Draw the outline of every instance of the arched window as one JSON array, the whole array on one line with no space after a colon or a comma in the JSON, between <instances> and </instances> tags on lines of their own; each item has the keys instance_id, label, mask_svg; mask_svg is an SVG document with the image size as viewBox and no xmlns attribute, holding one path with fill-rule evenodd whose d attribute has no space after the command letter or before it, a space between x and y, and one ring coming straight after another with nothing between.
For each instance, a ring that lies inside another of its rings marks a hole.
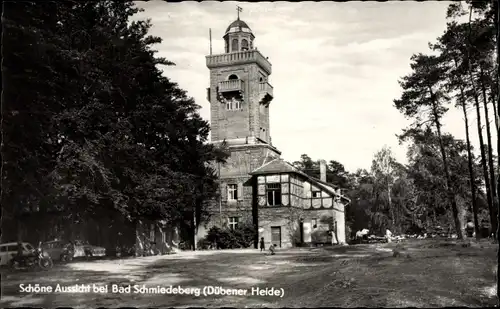
<instances>
[{"instance_id":1,"label":"arched window","mask_svg":"<svg viewBox=\"0 0 500 309\"><path fill-rule=\"evenodd\" d=\"M259 81L260 82L262 83L264 81L262 76L261 78L260 76Z\"/></svg>"},{"instance_id":2,"label":"arched window","mask_svg":"<svg viewBox=\"0 0 500 309\"><path fill-rule=\"evenodd\" d=\"M241 50L244 51L248 50L249 49L248 42L246 39L243 39L241 43Z\"/></svg>"},{"instance_id":3,"label":"arched window","mask_svg":"<svg viewBox=\"0 0 500 309\"><path fill-rule=\"evenodd\" d=\"M236 75L234 74L233 74L229 76L228 79L229 80L236 80L240 78Z\"/></svg>"},{"instance_id":4,"label":"arched window","mask_svg":"<svg viewBox=\"0 0 500 309\"><path fill-rule=\"evenodd\" d=\"M226 37L225 42L225 52L228 53L229 51L229 41Z\"/></svg>"},{"instance_id":5,"label":"arched window","mask_svg":"<svg viewBox=\"0 0 500 309\"><path fill-rule=\"evenodd\" d=\"M233 39L232 42L231 47L231 51L233 52L238 51L238 41L237 39Z\"/></svg>"}]
</instances>

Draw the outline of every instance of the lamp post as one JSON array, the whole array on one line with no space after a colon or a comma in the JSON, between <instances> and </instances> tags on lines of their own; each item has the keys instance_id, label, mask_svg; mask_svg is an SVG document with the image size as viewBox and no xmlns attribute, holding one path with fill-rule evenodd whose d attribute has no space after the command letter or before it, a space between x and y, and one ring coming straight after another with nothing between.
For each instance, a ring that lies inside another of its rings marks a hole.
<instances>
[{"instance_id":1,"label":"lamp post","mask_svg":"<svg viewBox=\"0 0 500 309\"><path fill-rule=\"evenodd\" d=\"M219 187L219 218L221 226L221 228L223 224L222 215L222 189L221 172L221 165L219 161L218 163L218 169Z\"/></svg>"}]
</instances>

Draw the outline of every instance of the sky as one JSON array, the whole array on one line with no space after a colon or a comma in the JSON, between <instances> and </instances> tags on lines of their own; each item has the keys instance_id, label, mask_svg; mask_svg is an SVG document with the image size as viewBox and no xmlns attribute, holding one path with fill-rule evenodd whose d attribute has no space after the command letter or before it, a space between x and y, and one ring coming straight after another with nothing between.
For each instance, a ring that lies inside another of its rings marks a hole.
<instances>
[{"instance_id":1,"label":"sky","mask_svg":"<svg viewBox=\"0 0 500 309\"><path fill-rule=\"evenodd\" d=\"M446 8L451 2L444 1L334 2L259 2L253 3L226 1L222 2L213 1L168 3L161 1L136 2L144 11L135 16L139 19L151 19L153 26L149 34L163 38L163 42L154 47L158 55L174 62L177 66L163 67L164 75L176 82L201 106L200 115L210 121L210 104L206 99L206 89L209 85L209 70L206 66L205 56L209 54L209 28L212 32L213 55L224 53L223 35L229 24L237 18L236 5L241 7L240 19L247 23L256 37L254 45L268 58L274 69L269 81L274 88L274 98L270 106L270 131L273 145L282 152L282 158L291 162L299 160L301 154L307 154L314 159L336 160L344 165L351 173L360 168L370 168L374 153L386 145L390 147L399 162L406 163L406 145L399 145L396 135L411 123L393 106L393 100L399 98L402 92L398 82L401 77L410 73L410 58L412 54L429 52L428 43L433 42L446 28ZM461 139L466 138L461 110L451 109L444 120L444 130ZM478 146L475 116L470 114L472 142Z\"/></svg>"}]
</instances>

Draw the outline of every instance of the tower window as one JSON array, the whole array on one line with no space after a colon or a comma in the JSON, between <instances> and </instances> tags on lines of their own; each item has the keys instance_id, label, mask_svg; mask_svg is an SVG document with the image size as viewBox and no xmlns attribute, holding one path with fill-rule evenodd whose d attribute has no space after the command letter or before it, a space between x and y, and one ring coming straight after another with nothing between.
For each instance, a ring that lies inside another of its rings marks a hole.
<instances>
[{"instance_id":1,"label":"tower window","mask_svg":"<svg viewBox=\"0 0 500 309\"><path fill-rule=\"evenodd\" d=\"M249 49L248 42L246 39L243 39L241 43L241 50L244 51L248 50Z\"/></svg>"},{"instance_id":2,"label":"tower window","mask_svg":"<svg viewBox=\"0 0 500 309\"><path fill-rule=\"evenodd\" d=\"M232 42L231 51L233 52L238 51L238 41L237 39L233 39Z\"/></svg>"},{"instance_id":3,"label":"tower window","mask_svg":"<svg viewBox=\"0 0 500 309\"><path fill-rule=\"evenodd\" d=\"M236 80L240 78L236 75L234 74L231 74L228 78L228 80Z\"/></svg>"},{"instance_id":4,"label":"tower window","mask_svg":"<svg viewBox=\"0 0 500 309\"><path fill-rule=\"evenodd\" d=\"M229 110L237 110L241 109L241 103L240 101L233 98L233 99L226 102L226 109Z\"/></svg>"}]
</instances>

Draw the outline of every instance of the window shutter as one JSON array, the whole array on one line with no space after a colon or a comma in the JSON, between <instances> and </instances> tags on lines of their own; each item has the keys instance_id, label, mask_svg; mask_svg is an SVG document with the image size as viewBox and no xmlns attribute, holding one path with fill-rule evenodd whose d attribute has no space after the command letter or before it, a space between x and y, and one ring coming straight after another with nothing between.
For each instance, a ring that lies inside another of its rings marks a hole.
<instances>
[{"instance_id":1,"label":"window shutter","mask_svg":"<svg viewBox=\"0 0 500 309\"><path fill-rule=\"evenodd\" d=\"M237 192L238 196L237 197L238 200L243 200L243 183L238 183L238 187Z\"/></svg>"}]
</instances>

